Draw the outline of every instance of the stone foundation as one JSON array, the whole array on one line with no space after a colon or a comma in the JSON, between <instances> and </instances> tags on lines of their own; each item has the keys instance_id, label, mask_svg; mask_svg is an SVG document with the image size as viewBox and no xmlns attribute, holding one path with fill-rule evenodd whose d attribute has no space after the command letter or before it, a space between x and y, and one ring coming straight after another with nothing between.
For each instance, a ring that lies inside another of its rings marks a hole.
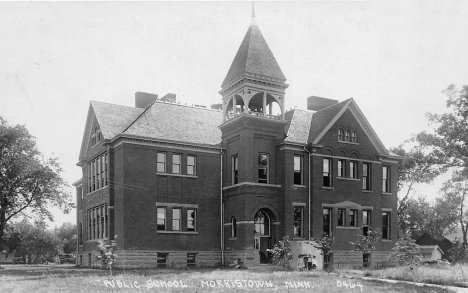
<instances>
[{"instance_id":1,"label":"stone foundation","mask_svg":"<svg viewBox=\"0 0 468 293\"><path fill-rule=\"evenodd\" d=\"M333 261L335 266L350 266L363 267L363 255L361 252L353 251L334 251L333 256ZM394 263L388 260L388 257L391 251L374 251L371 256L371 262L373 267L385 265L386 266L390 266Z\"/></svg>"}]
</instances>

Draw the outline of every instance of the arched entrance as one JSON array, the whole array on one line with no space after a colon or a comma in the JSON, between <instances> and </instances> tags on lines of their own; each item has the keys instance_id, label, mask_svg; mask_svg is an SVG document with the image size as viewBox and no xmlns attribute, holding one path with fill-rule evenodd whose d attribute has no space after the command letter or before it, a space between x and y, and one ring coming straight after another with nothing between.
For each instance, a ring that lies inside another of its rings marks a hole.
<instances>
[{"instance_id":1,"label":"arched entrance","mask_svg":"<svg viewBox=\"0 0 468 293\"><path fill-rule=\"evenodd\" d=\"M254 249L259 252L260 258L260 263L269 263L271 258L270 255L266 250L272 248L271 238L272 240L272 218L271 220L272 213L267 209L260 209L255 213L254 220Z\"/></svg>"}]
</instances>

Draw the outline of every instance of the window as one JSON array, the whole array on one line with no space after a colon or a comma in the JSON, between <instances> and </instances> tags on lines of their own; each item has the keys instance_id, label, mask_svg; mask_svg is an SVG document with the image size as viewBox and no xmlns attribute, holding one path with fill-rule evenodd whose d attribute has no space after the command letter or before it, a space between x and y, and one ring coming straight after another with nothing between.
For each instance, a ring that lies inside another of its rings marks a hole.
<instances>
[{"instance_id":1,"label":"window","mask_svg":"<svg viewBox=\"0 0 468 293\"><path fill-rule=\"evenodd\" d=\"M338 220L337 226L345 226L344 220L345 218L345 209L338 209L338 213L337 217L338 215L337 222Z\"/></svg>"},{"instance_id":2,"label":"window","mask_svg":"<svg viewBox=\"0 0 468 293\"><path fill-rule=\"evenodd\" d=\"M261 183L268 183L268 154L259 154L258 163L258 182Z\"/></svg>"},{"instance_id":3,"label":"window","mask_svg":"<svg viewBox=\"0 0 468 293\"><path fill-rule=\"evenodd\" d=\"M363 163L363 175L362 180L363 186L363 190L370 190L370 164L368 163Z\"/></svg>"},{"instance_id":4,"label":"window","mask_svg":"<svg viewBox=\"0 0 468 293\"><path fill-rule=\"evenodd\" d=\"M196 175L196 157L194 156L188 155L187 158L187 175Z\"/></svg>"},{"instance_id":5,"label":"window","mask_svg":"<svg viewBox=\"0 0 468 293\"><path fill-rule=\"evenodd\" d=\"M88 228L88 240L107 238L107 225L109 221L107 211L107 205L102 205L87 210L87 214ZM82 222L80 223L81 228L80 229L82 234L83 232Z\"/></svg>"},{"instance_id":6,"label":"window","mask_svg":"<svg viewBox=\"0 0 468 293\"><path fill-rule=\"evenodd\" d=\"M357 132L355 131L353 131L351 135L351 141L355 143L357 143Z\"/></svg>"},{"instance_id":7,"label":"window","mask_svg":"<svg viewBox=\"0 0 468 293\"><path fill-rule=\"evenodd\" d=\"M323 232L324 236L331 236L332 232L331 229L332 225L331 220L332 222L332 213L330 208L324 208L323 211Z\"/></svg>"},{"instance_id":8,"label":"window","mask_svg":"<svg viewBox=\"0 0 468 293\"><path fill-rule=\"evenodd\" d=\"M390 238L390 213L388 212L382 212L382 239L386 239L389 240Z\"/></svg>"},{"instance_id":9,"label":"window","mask_svg":"<svg viewBox=\"0 0 468 293\"><path fill-rule=\"evenodd\" d=\"M343 131L344 130L340 129L338 131L338 139L339 141L343 141Z\"/></svg>"},{"instance_id":10,"label":"window","mask_svg":"<svg viewBox=\"0 0 468 293\"><path fill-rule=\"evenodd\" d=\"M355 161L350 161L350 178L352 178L356 179L357 177L357 162Z\"/></svg>"},{"instance_id":11,"label":"window","mask_svg":"<svg viewBox=\"0 0 468 293\"><path fill-rule=\"evenodd\" d=\"M323 186L327 187L331 187L331 159L326 158L326 159L323 160Z\"/></svg>"},{"instance_id":12,"label":"window","mask_svg":"<svg viewBox=\"0 0 468 293\"><path fill-rule=\"evenodd\" d=\"M236 218L237 217L233 216L231 218L231 238L236 238L237 236L237 229Z\"/></svg>"},{"instance_id":13,"label":"window","mask_svg":"<svg viewBox=\"0 0 468 293\"><path fill-rule=\"evenodd\" d=\"M166 173L166 153L157 153L157 172L164 173Z\"/></svg>"},{"instance_id":14,"label":"window","mask_svg":"<svg viewBox=\"0 0 468 293\"><path fill-rule=\"evenodd\" d=\"M270 223L268 215L263 211L258 211L255 216L254 221L254 234L257 235L268 236L269 234Z\"/></svg>"},{"instance_id":15,"label":"window","mask_svg":"<svg viewBox=\"0 0 468 293\"><path fill-rule=\"evenodd\" d=\"M172 173L175 174L180 174L181 172L181 155L179 154L173 154L172 157Z\"/></svg>"},{"instance_id":16,"label":"window","mask_svg":"<svg viewBox=\"0 0 468 293\"><path fill-rule=\"evenodd\" d=\"M366 236L368 235L368 231L370 226L371 226L370 219L371 221L371 211L369 210L363 210L363 235Z\"/></svg>"},{"instance_id":17,"label":"window","mask_svg":"<svg viewBox=\"0 0 468 293\"><path fill-rule=\"evenodd\" d=\"M338 175L336 176L341 177L345 177L345 160L339 160L338 163Z\"/></svg>"},{"instance_id":18,"label":"window","mask_svg":"<svg viewBox=\"0 0 468 293\"><path fill-rule=\"evenodd\" d=\"M349 213L350 218L348 219L350 219L349 224L350 227L356 227L357 225L357 210L350 210Z\"/></svg>"},{"instance_id":19,"label":"window","mask_svg":"<svg viewBox=\"0 0 468 293\"><path fill-rule=\"evenodd\" d=\"M187 231L196 231L196 209L187 209Z\"/></svg>"},{"instance_id":20,"label":"window","mask_svg":"<svg viewBox=\"0 0 468 293\"><path fill-rule=\"evenodd\" d=\"M187 253L187 266L196 266L197 253Z\"/></svg>"},{"instance_id":21,"label":"window","mask_svg":"<svg viewBox=\"0 0 468 293\"><path fill-rule=\"evenodd\" d=\"M295 155L294 158L294 185L303 185L303 156Z\"/></svg>"},{"instance_id":22,"label":"window","mask_svg":"<svg viewBox=\"0 0 468 293\"><path fill-rule=\"evenodd\" d=\"M348 129L345 133L345 141L350 141L350 132Z\"/></svg>"},{"instance_id":23,"label":"window","mask_svg":"<svg viewBox=\"0 0 468 293\"><path fill-rule=\"evenodd\" d=\"M303 223L302 225L303 217L303 213L304 207L300 206L301 207L294 207L294 237L303 237Z\"/></svg>"},{"instance_id":24,"label":"window","mask_svg":"<svg viewBox=\"0 0 468 293\"><path fill-rule=\"evenodd\" d=\"M167 263L167 258L168 254L166 253L157 253L157 267L166 267Z\"/></svg>"},{"instance_id":25,"label":"window","mask_svg":"<svg viewBox=\"0 0 468 293\"><path fill-rule=\"evenodd\" d=\"M166 230L166 208L164 207L158 207L157 210L157 230L163 231Z\"/></svg>"},{"instance_id":26,"label":"window","mask_svg":"<svg viewBox=\"0 0 468 293\"><path fill-rule=\"evenodd\" d=\"M102 135L100 129L97 127L95 127L93 132L91 136L91 145L94 146L102 140Z\"/></svg>"},{"instance_id":27,"label":"window","mask_svg":"<svg viewBox=\"0 0 468 293\"><path fill-rule=\"evenodd\" d=\"M180 231L181 229L181 209L179 208L173 208L172 211L173 211L172 218L172 230L175 231Z\"/></svg>"},{"instance_id":28,"label":"window","mask_svg":"<svg viewBox=\"0 0 468 293\"><path fill-rule=\"evenodd\" d=\"M382 191L388 193L390 192L390 167L388 166L383 166L382 187Z\"/></svg>"},{"instance_id":29,"label":"window","mask_svg":"<svg viewBox=\"0 0 468 293\"><path fill-rule=\"evenodd\" d=\"M106 152L94 159L88 163L88 193L92 192L105 187L108 185L108 174L107 169L108 157Z\"/></svg>"},{"instance_id":30,"label":"window","mask_svg":"<svg viewBox=\"0 0 468 293\"><path fill-rule=\"evenodd\" d=\"M233 184L237 184L239 181L239 174L238 157L239 156L235 155L233 156L232 157L232 182Z\"/></svg>"}]
</instances>

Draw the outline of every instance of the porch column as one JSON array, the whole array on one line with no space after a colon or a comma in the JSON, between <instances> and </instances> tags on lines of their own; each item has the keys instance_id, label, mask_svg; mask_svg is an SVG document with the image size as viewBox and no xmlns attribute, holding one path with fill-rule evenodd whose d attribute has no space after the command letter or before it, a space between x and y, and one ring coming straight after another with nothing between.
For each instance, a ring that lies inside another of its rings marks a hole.
<instances>
[{"instance_id":1,"label":"porch column","mask_svg":"<svg viewBox=\"0 0 468 293\"><path fill-rule=\"evenodd\" d=\"M266 110L266 102L267 94L268 93L264 92L263 97L263 110L262 108L263 112L263 116L266 116L267 111Z\"/></svg>"}]
</instances>

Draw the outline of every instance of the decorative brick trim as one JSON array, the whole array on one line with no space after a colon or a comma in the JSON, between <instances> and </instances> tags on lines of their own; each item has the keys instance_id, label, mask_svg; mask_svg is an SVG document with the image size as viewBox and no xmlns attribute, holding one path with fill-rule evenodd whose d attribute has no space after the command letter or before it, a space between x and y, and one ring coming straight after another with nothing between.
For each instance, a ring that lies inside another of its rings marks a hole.
<instances>
[{"instance_id":1,"label":"decorative brick trim","mask_svg":"<svg viewBox=\"0 0 468 293\"><path fill-rule=\"evenodd\" d=\"M232 137L227 140L227 144L229 144L239 140L240 139L240 135L235 135L237 136Z\"/></svg>"}]
</instances>

